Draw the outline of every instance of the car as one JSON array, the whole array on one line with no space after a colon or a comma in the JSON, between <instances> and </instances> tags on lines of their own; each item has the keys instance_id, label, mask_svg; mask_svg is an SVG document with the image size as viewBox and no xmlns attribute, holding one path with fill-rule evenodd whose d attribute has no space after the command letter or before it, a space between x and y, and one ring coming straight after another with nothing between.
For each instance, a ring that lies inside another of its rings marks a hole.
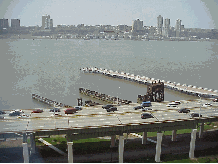
<instances>
[{"instance_id":1,"label":"car","mask_svg":"<svg viewBox=\"0 0 218 164\"><path fill-rule=\"evenodd\" d=\"M149 107L152 106L150 101L145 101L147 102L143 102L142 101L141 106L145 107Z\"/></svg>"},{"instance_id":2,"label":"car","mask_svg":"<svg viewBox=\"0 0 218 164\"><path fill-rule=\"evenodd\" d=\"M75 106L74 108L78 110L82 110L82 106Z\"/></svg>"},{"instance_id":3,"label":"car","mask_svg":"<svg viewBox=\"0 0 218 164\"><path fill-rule=\"evenodd\" d=\"M212 101L214 102L218 102L218 98L216 98Z\"/></svg>"},{"instance_id":4,"label":"car","mask_svg":"<svg viewBox=\"0 0 218 164\"><path fill-rule=\"evenodd\" d=\"M137 106L132 108L135 110L142 109L145 107L141 106Z\"/></svg>"},{"instance_id":5,"label":"car","mask_svg":"<svg viewBox=\"0 0 218 164\"><path fill-rule=\"evenodd\" d=\"M21 112L19 111L11 111L9 114L9 116L20 116L21 114Z\"/></svg>"},{"instance_id":6,"label":"car","mask_svg":"<svg viewBox=\"0 0 218 164\"><path fill-rule=\"evenodd\" d=\"M60 108L52 108L54 109L50 109L50 112L60 112Z\"/></svg>"},{"instance_id":7,"label":"car","mask_svg":"<svg viewBox=\"0 0 218 164\"><path fill-rule=\"evenodd\" d=\"M203 103L203 107L209 107L213 105L209 103L205 103L204 105Z\"/></svg>"},{"instance_id":8,"label":"car","mask_svg":"<svg viewBox=\"0 0 218 164\"><path fill-rule=\"evenodd\" d=\"M79 110L75 108L68 108L65 110L65 114L73 114L77 112Z\"/></svg>"},{"instance_id":9,"label":"car","mask_svg":"<svg viewBox=\"0 0 218 164\"><path fill-rule=\"evenodd\" d=\"M0 119L4 119L4 117L2 116L0 116Z\"/></svg>"},{"instance_id":10,"label":"car","mask_svg":"<svg viewBox=\"0 0 218 164\"><path fill-rule=\"evenodd\" d=\"M166 107L177 107L177 105L168 105L170 104L166 105Z\"/></svg>"},{"instance_id":11,"label":"car","mask_svg":"<svg viewBox=\"0 0 218 164\"><path fill-rule=\"evenodd\" d=\"M147 113L142 113L141 116L142 119L153 118L155 118L151 115L153 114Z\"/></svg>"},{"instance_id":12,"label":"car","mask_svg":"<svg viewBox=\"0 0 218 164\"><path fill-rule=\"evenodd\" d=\"M179 101L175 102L172 102L167 105L169 105L173 106L178 105L181 103L176 103Z\"/></svg>"},{"instance_id":13,"label":"car","mask_svg":"<svg viewBox=\"0 0 218 164\"><path fill-rule=\"evenodd\" d=\"M194 117L199 117L199 113L193 113L189 116ZM201 113L200 116L201 117L202 117Z\"/></svg>"},{"instance_id":14,"label":"car","mask_svg":"<svg viewBox=\"0 0 218 164\"><path fill-rule=\"evenodd\" d=\"M190 111L191 110L184 108L182 108L177 111L180 113L189 113Z\"/></svg>"},{"instance_id":15,"label":"car","mask_svg":"<svg viewBox=\"0 0 218 164\"><path fill-rule=\"evenodd\" d=\"M3 114L7 114L3 111L0 111L0 115Z\"/></svg>"},{"instance_id":16,"label":"car","mask_svg":"<svg viewBox=\"0 0 218 164\"><path fill-rule=\"evenodd\" d=\"M104 109L108 109L112 107L114 107L114 105L110 104L106 104L108 105L103 105L102 108Z\"/></svg>"},{"instance_id":17,"label":"car","mask_svg":"<svg viewBox=\"0 0 218 164\"><path fill-rule=\"evenodd\" d=\"M109 112L114 111L112 112L117 111L117 107L109 107L111 108L107 109L106 108L107 112Z\"/></svg>"},{"instance_id":18,"label":"car","mask_svg":"<svg viewBox=\"0 0 218 164\"><path fill-rule=\"evenodd\" d=\"M18 118L29 118L29 116L25 114L22 114L17 117Z\"/></svg>"},{"instance_id":19,"label":"car","mask_svg":"<svg viewBox=\"0 0 218 164\"><path fill-rule=\"evenodd\" d=\"M151 108L146 108L142 109L142 111L151 111L153 109Z\"/></svg>"},{"instance_id":20,"label":"car","mask_svg":"<svg viewBox=\"0 0 218 164\"><path fill-rule=\"evenodd\" d=\"M33 110L32 113L42 113L43 111L43 109L35 109L37 110Z\"/></svg>"}]
</instances>

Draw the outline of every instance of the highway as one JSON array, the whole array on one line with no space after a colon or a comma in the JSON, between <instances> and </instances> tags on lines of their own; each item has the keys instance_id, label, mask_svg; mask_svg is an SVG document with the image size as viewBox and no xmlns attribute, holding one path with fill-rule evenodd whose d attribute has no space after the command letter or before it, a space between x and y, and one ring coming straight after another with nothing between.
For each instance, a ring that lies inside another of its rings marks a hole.
<instances>
[{"instance_id":1,"label":"highway","mask_svg":"<svg viewBox=\"0 0 218 164\"><path fill-rule=\"evenodd\" d=\"M0 120L0 132L17 131L23 131L27 130L29 131L37 129L44 129L67 128L77 127L98 126L107 125L126 124L130 124L146 122L162 121L166 120L187 119L191 118L190 113L198 113L200 112L203 117L214 116L218 116L218 102L212 102L211 99L202 99L200 103L200 99L186 101L188 100L180 100L181 104L176 107L165 107L169 103L168 101L160 102L152 102L152 111L147 111L153 114L156 118L141 119L141 113L145 113L140 110L134 110L133 107L141 104L134 103L127 105L118 106L118 111L112 112L107 112L101 105L90 107L83 107L83 109L74 114L65 115L63 107L60 112L61 116L52 116L53 112L49 112L50 109L44 109L44 113L32 113L31 114L32 110L27 110L23 109L24 113L31 116L27 118L18 118L15 116L8 116L9 111L3 115L6 118ZM179 108L188 108L191 112L187 114L183 113L178 113ZM202 104L206 103L210 103L213 105L210 107L203 107ZM200 111L200 106L202 107Z\"/></svg>"}]
</instances>

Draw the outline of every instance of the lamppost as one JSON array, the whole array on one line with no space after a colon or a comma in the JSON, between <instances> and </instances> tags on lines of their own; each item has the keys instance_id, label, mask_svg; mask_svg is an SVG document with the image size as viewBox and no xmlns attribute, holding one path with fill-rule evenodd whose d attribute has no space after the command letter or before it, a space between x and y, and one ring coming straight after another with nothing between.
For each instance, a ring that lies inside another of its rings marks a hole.
<instances>
[{"instance_id":1,"label":"lamppost","mask_svg":"<svg viewBox=\"0 0 218 164\"><path fill-rule=\"evenodd\" d=\"M200 97L200 105L199 118L200 118L201 109L202 103L201 98L198 94L198 97Z\"/></svg>"}]
</instances>

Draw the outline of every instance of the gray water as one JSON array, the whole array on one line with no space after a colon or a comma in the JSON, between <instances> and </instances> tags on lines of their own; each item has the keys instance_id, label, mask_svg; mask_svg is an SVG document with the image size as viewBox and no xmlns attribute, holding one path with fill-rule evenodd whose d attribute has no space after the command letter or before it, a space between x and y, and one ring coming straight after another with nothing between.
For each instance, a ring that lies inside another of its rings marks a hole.
<instances>
[{"instance_id":1,"label":"gray water","mask_svg":"<svg viewBox=\"0 0 218 164\"><path fill-rule=\"evenodd\" d=\"M64 40L49 40L45 39L40 40L22 39L18 40L6 39L0 40L0 50L1 54L0 67L1 80L0 91L0 110L11 109L25 109L32 108L45 107L47 106L31 99L31 94L34 93L68 105L77 105L77 98L81 97L85 100L90 99L79 94L79 87L83 87L110 95L115 96L135 102L138 94L146 94L146 85L137 84L119 79L113 79L99 75L81 73L79 69L83 67L90 67L90 66L109 69L131 73L138 75L169 81L212 89L218 89L217 85L218 41L189 42L183 41L142 41L120 40L78 40L74 39ZM173 100L192 99L197 98L167 90L165 90L165 100L169 101Z\"/></svg>"}]
</instances>

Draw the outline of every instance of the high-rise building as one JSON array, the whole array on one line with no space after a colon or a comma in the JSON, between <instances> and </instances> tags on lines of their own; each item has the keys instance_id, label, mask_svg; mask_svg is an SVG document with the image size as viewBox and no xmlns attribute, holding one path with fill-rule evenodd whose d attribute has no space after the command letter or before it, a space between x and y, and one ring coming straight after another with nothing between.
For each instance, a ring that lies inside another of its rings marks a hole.
<instances>
[{"instance_id":1,"label":"high-rise building","mask_svg":"<svg viewBox=\"0 0 218 164\"><path fill-rule=\"evenodd\" d=\"M181 21L182 20L178 19L177 18L175 27L176 37L179 37L180 36L181 28Z\"/></svg>"},{"instance_id":2,"label":"high-rise building","mask_svg":"<svg viewBox=\"0 0 218 164\"><path fill-rule=\"evenodd\" d=\"M20 26L20 19L11 19L11 27L14 28L19 28Z\"/></svg>"},{"instance_id":3,"label":"high-rise building","mask_svg":"<svg viewBox=\"0 0 218 164\"><path fill-rule=\"evenodd\" d=\"M163 35L162 34L163 22L163 18L160 14L157 18L157 34Z\"/></svg>"},{"instance_id":4,"label":"high-rise building","mask_svg":"<svg viewBox=\"0 0 218 164\"><path fill-rule=\"evenodd\" d=\"M5 18L1 19L0 20L0 29L7 28L9 27L9 24L8 19L3 19Z\"/></svg>"},{"instance_id":5,"label":"high-rise building","mask_svg":"<svg viewBox=\"0 0 218 164\"><path fill-rule=\"evenodd\" d=\"M164 29L163 27L164 31L164 36L169 37L170 23L170 19L166 18L165 20L164 18Z\"/></svg>"},{"instance_id":6,"label":"high-rise building","mask_svg":"<svg viewBox=\"0 0 218 164\"><path fill-rule=\"evenodd\" d=\"M139 30L143 30L143 21L141 21L138 19L136 20L134 20L132 24L132 30L135 31Z\"/></svg>"},{"instance_id":7,"label":"high-rise building","mask_svg":"<svg viewBox=\"0 0 218 164\"><path fill-rule=\"evenodd\" d=\"M51 29L53 26L53 19L50 19L50 15L44 15L46 16L42 16L42 29Z\"/></svg>"}]
</instances>

